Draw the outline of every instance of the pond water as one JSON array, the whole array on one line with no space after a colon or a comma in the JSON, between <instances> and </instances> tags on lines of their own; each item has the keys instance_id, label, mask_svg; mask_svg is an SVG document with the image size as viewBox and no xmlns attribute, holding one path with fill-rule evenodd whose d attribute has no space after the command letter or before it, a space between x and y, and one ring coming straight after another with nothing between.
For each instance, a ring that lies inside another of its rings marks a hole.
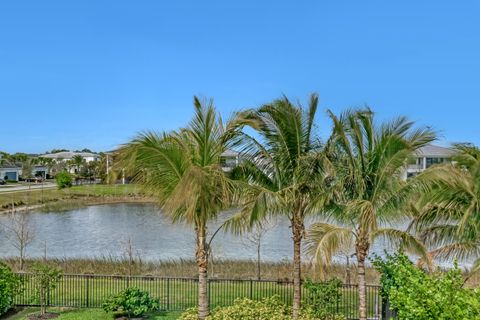
<instances>
[{"instance_id":1,"label":"pond water","mask_svg":"<svg viewBox=\"0 0 480 320\"><path fill-rule=\"evenodd\" d=\"M191 259L194 255L195 240L192 227L184 224L173 224L168 217L152 204L111 204L90 206L65 212L28 212L29 222L34 231L34 239L27 249L27 256L32 257L43 257L46 245L47 257L68 258L121 257L125 255L128 241L131 239L132 246L138 256L145 260ZM256 249L251 243L236 236L219 232L212 243L214 258L235 259L254 259L256 255ZM275 228L267 232L262 242L263 250L263 259L267 261L278 261L291 256L290 231L285 221L277 224ZM14 247L11 233L4 228L0 234L0 257L14 256L18 255L18 250ZM0 225L9 225L9 214L0 215ZM209 230L214 233L221 221L209 225ZM227 212L223 216L228 216Z\"/></svg>"},{"instance_id":2,"label":"pond water","mask_svg":"<svg viewBox=\"0 0 480 320\"><path fill-rule=\"evenodd\" d=\"M109 257L120 258L125 257L129 238L136 255L147 261L190 259L194 258L195 240L192 227L184 224L174 224L153 204L127 203L123 204L110 204L90 206L64 212L32 212L27 214L29 223L34 232L34 238L27 250L27 257L42 257L46 254L49 258L88 258ZM286 219L279 219L265 234L262 240L262 261L272 261L291 260L292 254L291 233ZM241 260L256 259L256 246L245 237L219 232L212 243L213 258ZM0 216L0 257L18 256L18 251L15 247L11 231L2 227L11 223L9 215L5 214ZM371 252L382 255L386 247L392 249L388 243L380 241L372 248ZM222 214L218 222L212 223L209 227L210 233L214 232L224 219L232 213L227 212ZM340 256L336 261L343 261Z\"/></svg>"}]
</instances>

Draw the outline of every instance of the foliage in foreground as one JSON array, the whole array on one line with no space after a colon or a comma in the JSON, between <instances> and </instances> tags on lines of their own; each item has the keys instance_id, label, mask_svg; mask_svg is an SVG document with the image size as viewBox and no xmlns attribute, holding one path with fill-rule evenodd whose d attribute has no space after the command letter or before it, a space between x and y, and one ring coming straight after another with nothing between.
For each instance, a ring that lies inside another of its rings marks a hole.
<instances>
[{"instance_id":1,"label":"foliage in foreground","mask_svg":"<svg viewBox=\"0 0 480 320\"><path fill-rule=\"evenodd\" d=\"M374 261L374 265L381 274L382 295L389 299L391 307L397 311L399 319L411 320L446 319L480 319L480 291L462 287L464 282L460 270L456 267L444 273L438 272L430 274L417 267L403 254L387 255L385 260L378 258Z\"/></svg>"},{"instance_id":2,"label":"foliage in foreground","mask_svg":"<svg viewBox=\"0 0 480 320\"><path fill-rule=\"evenodd\" d=\"M55 178L56 180L57 186L59 189L70 188L72 185L73 181L72 177L68 172L64 171L59 173L58 173Z\"/></svg>"},{"instance_id":3,"label":"foliage in foreground","mask_svg":"<svg viewBox=\"0 0 480 320\"><path fill-rule=\"evenodd\" d=\"M305 281L304 286L308 292L307 297L304 302L304 313L315 319L342 319L341 315L335 312L337 306L339 305L342 294L341 287L342 289L342 282L338 279L334 278L327 281L318 283L310 280Z\"/></svg>"},{"instance_id":4,"label":"foliage in foreground","mask_svg":"<svg viewBox=\"0 0 480 320\"><path fill-rule=\"evenodd\" d=\"M265 298L259 301L252 300L245 298L237 299L232 306L216 308L206 320L232 320L236 319L251 320L292 320L291 307L283 303L278 296L272 296L274 297ZM300 315L299 320L341 320L345 317L332 315L326 316L317 317L307 309ZM198 313L196 308L191 308L186 311L180 316L179 320L198 320Z\"/></svg>"},{"instance_id":5,"label":"foliage in foreground","mask_svg":"<svg viewBox=\"0 0 480 320\"><path fill-rule=\"evenodd\" d=\"M20 278L14 274L10 268L5 264L0 262L0 315L4 313L13 307L14 302L14 298L16 294L20 288L21 284Z\"/></svg>"},{"instance_id":6,"label":"foliage in foreground","mask_svg":"<svg viewBox=\"0 0 480 320\"><path fill-rule=\"evenodd\" d=\"M150 297L149 293L141 290L137 288L128 288L116 295L110 297L105 301L103 305L103 309L107 312L115 312L120 311L126 314L129 318L133 316L142 316L146 313L151 311L155 311L159 309L159 300L154 298Z\"/></svg>"}]
</instances>

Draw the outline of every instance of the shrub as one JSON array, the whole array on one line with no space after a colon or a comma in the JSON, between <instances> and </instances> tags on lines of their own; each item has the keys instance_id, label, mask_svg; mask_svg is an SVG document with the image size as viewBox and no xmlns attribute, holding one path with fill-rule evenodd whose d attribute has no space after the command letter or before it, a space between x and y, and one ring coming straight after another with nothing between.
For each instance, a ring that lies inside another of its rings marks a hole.
<instances>
[{"instance_id":1,"label":"shrub","mask_svg":"<svg viewBox=\"0 0 480 320\"><path fill-rule=\"evenodd\" d=\"M67 172L63 171L63 172L58 173L55 178L56 179L57 187L60 189L69 188L72 186L73 180L72 176Z\"/></svg>"},{"instance_id":2,"label":"shrub","mask_svg":"<svg viewBox=\"0 0 480 320\"><path fill-rule=\"evenodd\" d=\"M14 297L19 291L21 287L21 282L19 277L15 275L9 267L5 263L0 262L0 315L4 313L14 306Z\"/></svg>"},{"instance_id":3,"label":"shrub","mask_svg":"<svg viewBox=\"0 0 480 320\"><path fill-rule=\"evenodd\" d=\"M40 263L36 263L32 265L32 270L34 274L35 291L36 299L40 306L41 310L41 315L44 315L46 313L46 309L49 303L47 298L50 296L50 292L55 289L62 275L60 270L45 264Z\"/></svg>"},{"instance_id":4,"label":"shrub","mask_svg":"<svg viewBox=\"0 0 480 320\"><path fill-rule=\"evenodd\" d=\"M338 279L334 278L325 282L317 283L313 282L310 280L306 280L304 284L305 289L308 291L307 297L304 301L304 313L316 319L329 320L344 319L343 315L337 314L336 309L340 301L342 294L341 288L343 283Z\"/></svg>"},{"instance_id":5,"label":"shrub","mask_svg":"<svg viewBox=\"0 0 480 320\"><path fill-rule=\"evenodd\" d=\"M391 307L397 311L399 319L414 319L418 320L437 319L480 319L480 291L461 287L464 281L460 271L456 265L453 269L443 273L439 271L429 274L417 267L403 254L387 255L385 260L378 258L374 261L374 265L381 274L382 295L389 300Z\"/></svg>"},{"instance_id":6,"label":"shrub","mask_svg":"<svg viewBox=\"0 0 480 320\"><path fill-rule=\"evenodd\" d=\"M272 296L274 297L265 298L259 301L256 301L245 298L236 299L233 305L225 307L216 308L206 320L232 320L236 319L249 320L291 320L291 308L283 303L278 296ZM197 309L195 308L191 308L186 311L180 316L179 320L198 320ZM318 319L307 313L303 313L299 320L311 320ZM343 319L341 318L330 318L333 319Z\"/></svg>"},{"instance_id":7,"label":"shrub","mask_svg":"<svg viewBox=\"0 0 480 320\"><path fill-rule=\"evenodd\" d=\"M159 300L150 297L148 292L141 290L137 288L128 288L116 295L109 297L103 304L103 309L107 312L115 312L119 311L125 313L130 319L132 316L141 316L148 312L158 310L159 308Z\"/></svg>"}]
</instances>

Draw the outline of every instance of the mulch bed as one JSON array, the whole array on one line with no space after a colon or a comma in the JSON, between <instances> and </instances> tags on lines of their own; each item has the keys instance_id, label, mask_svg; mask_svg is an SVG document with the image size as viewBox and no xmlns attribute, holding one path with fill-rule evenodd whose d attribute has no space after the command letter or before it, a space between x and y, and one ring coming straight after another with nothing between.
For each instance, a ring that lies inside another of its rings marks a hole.
<instances>
[{"instance_id":1,"label":"mulch bed","mask_svg":"<svg viewBox=\"0 0 480 320\"><path fill-rule=\"evenodd\" d=\"M28 317L29 320L36 320L53 319L59 317L59 314L55 313L47 313L43 315L38 314L30 315Z\"/></svg>"}]
</instances>

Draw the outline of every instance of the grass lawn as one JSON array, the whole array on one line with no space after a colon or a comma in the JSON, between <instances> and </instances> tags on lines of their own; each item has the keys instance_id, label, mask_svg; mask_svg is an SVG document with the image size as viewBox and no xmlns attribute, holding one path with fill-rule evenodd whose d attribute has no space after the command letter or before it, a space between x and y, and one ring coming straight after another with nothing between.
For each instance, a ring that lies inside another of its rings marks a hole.
<instances>
[{"instance_id":1,"label":"grass lawn","mask_svg":"<svg viewBox=\"0 0 480 320\"><path fill-rule=\"evenodd\" d=\"M24 205L31 206L48 203L65 202L70 202L76 199L85 200L91 198L111 197L130 197L141 196L140 190L139 186L132 184L128 184L126 185L86 185L76 186L66 189L59 190L55 188L43 189L36 189L7 193L0 193L0 210L11 208L13 202L16 206L20 206Z\"/></svg>"},{"instance_id":2,"label":"grass lawn","mask_svg":"<svg viewBox=\"0 0 480 320\"><path fill-rule=\"evenodd\" d=\"M105 313L102 309L79 309L57 308L51 308L47 311L57 313L61 315L55 319L64 320L111 320L115 319L114 315ZM28 315L39 312L39 308L25 308L20 312L10 317L6 318L6 320L26 320ZM149 320L172 320L177 319L180 313L172 312L167 313L163 313L153 314L145 318Z\"/></svg>"}]
</instances>

